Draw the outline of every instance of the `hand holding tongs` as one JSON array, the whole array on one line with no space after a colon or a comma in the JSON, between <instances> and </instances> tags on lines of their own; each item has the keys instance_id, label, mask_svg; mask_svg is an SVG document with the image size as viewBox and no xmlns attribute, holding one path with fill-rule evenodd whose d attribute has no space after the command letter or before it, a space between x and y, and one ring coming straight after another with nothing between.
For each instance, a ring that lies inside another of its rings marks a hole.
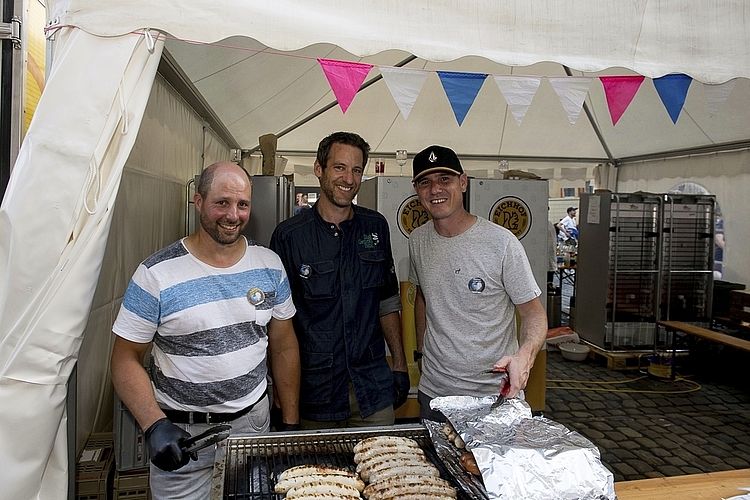
<instances>
[{"instance_id":1,"label":"hand holding tongs","mask_svg":"<svg viewBox=\"0 0 750 500\"><path fill-rule=\"evenodd\" d=\"M229 437L231 429L231 426L227 424L223 424L215 426L200 434L183 440L179 443L183 452L189 454L193 460L197 460L197 452L205 448L221 441Z\"/></svg>"},{"instance_id":2,"label":"hand holding tongs","mask_svg":"<svg viewBox=\"0 0 750 500\"><path fill-rule=\"evenodd\" d=\"M497 369L493 368L484 372L485 373L496 374L500 376L500 389L499 394L495 402L491 405L490 410L494 409L501 405L506 401L508 392L510 391L510 387L509 376L506 370L503 368Z\"/></svg>"}]
</instances>

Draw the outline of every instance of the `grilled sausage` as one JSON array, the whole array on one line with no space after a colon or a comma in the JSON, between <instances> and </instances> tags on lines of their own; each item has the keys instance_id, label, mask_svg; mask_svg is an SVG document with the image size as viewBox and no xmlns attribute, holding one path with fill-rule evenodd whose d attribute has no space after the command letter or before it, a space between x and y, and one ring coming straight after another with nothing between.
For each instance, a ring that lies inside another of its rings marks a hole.
<instances>
[{"instance_id":1,"label":"grilled sausage","mask_svg":"<svg viewBox=\"0 0 750 500\"><path fill-rule=\"evenodd\" d=\"M469 472L480 477L481 473L476 462L475 458L471 452L467 452L460 455L460 462L463 467Z\"/></svg>"},{"instance_id":2,"label":"grilled sausage","mask_svg":"<svg viewBox=\"0 0 750 500\"><path fill-rule=\"evenodd\" d=\"M343 495L320 493L313 493L309 494L300 494L289 500L360 500L360 496L347 495Z\"/></svg>"},{"instance_id":3,"label":"grilled sausage","mask_svg":"<svg viewBox=\"0 0 750 500\"><path fill-rule=\"evenodd\" d=\"M357 477L357 474L345 468L341 467L318 465L308 465L310 464L292 467L282 472L279 476L278 480L281 481L293 477L315 475L339 475L344 476Z\"/></svg>"},{"instance_id":4,"label":"grilled sausage","mask_svg":"<svg viewBox=\"0 0 750 500\"><path fill-rule=\"evenodd\" d=\"M364 482L358 477L354 477L347 475L314 474L307 476L297 476L291 477L278 481L274 488L275 493L286 493L292 488L307 483L317 481L327 481L349 486L353 487L360 491L364 489Z\"/></svg>"},{"instance_id":5,"label":"grilled sausage","mask_svg":"<svg viewBox=\"0 0 750 500\"><path fill-rule=\"evenodd\" d=\"M360 472L360 476L366 481L370 481L370 477L388 469L399 467L412 466L434 466L422 455L413 455L409 456L403 456L392 458L387 458L381 461L371 462L370 465L364 468Z\"/></svg>"},{"instance_id":6,"label":"grilled sausage","mask_svg":"<svg viewBox=\"0 0 750 500\"><path fill-rule=\"evenodd\" d=\"M386 478L399 475L419 475L437 477L440 475L438 470L433 464L412 464L408 465L398 465L385 469L379 470L369 475L369 483L376 483L385 479Z\"/></svg>"},{"instance_id":7,"label":"grilled sausage","mask_svg":"<svg viewBox=\"0 0 750 500\"><path fill-rule=\"evenodd\" d=\"M381 453L369 455L357 463L356 472L360 473L363 470L371 467L375 464L380 463L387 460L391 460L401 458L405 458L420 457L426 460L423 451L418 452L414 449L407 449L409 450L397 451L385 451Z\"/></svg>"},{"instance_id":8,"label":"grilled sausage","mask_svg":"<svg viewBox=\"0 0 750 500\"><path fill-rule=\"evenodd\" d=\"M409 438L398 436L379 436L375 437L366 438L362 440L354 446L353 451L355 454L360 452L362 449L370 447L374 445L399 445L410 446L415 448L419 448L418 443L414 440Z\"/></svg>"},{"instance_id":9,"label":"grilled sausage","mask_svg":"<svg viewBox=\"0 0 750 500\"><path fill-rule=\"evenodd\" d=\"M399 485L383 489L370 493L367 500L389 500L395 498L402 498L403 496L414 495L422 496L425 495L435 495L448 498L457 498L457 491L451 486L428 484L412 484L408 485Z\"/></svg>"},{"instance_id":10,"label":"grilled sausage","mask_svg":"<svg viewBox=\"0 0 750 500\"><path fill-rule=\"evenodd\" d=\"M404 453L424 455L424 451L418 447L414 447L410 445L392 444L373 445L359 449L361 450L355 453L354 458L354 462L358 464L375 456L387 453Z\"/></svg>"},{"instance_id":11,"label":"grilled sausage","mask_svg":"<svg viewBox=\"0 0 750 500\"><path fill-rule=\"evenodd\" d=\"M439 477L410 475L398 475L389 477L377 482L371 483L363 489L363 497L368 498L373 495L386 493L395 488L415 486L434 486L451 487L449 482Z\"/></svg>"},{"instance_id":12,"label":"grilled sausage","mask_svg":"<svg viewBox=\"0 0 750 500\"><path fill-rule=\"evenodd\" d=\"M331 481L323 480L321 481L312 481L295 486L289 489L286 494L286 499L293 499L299 496L325 494L352 496L359 497L359 490L352 486L345 485Z\"/></svg>"}]
</instances>

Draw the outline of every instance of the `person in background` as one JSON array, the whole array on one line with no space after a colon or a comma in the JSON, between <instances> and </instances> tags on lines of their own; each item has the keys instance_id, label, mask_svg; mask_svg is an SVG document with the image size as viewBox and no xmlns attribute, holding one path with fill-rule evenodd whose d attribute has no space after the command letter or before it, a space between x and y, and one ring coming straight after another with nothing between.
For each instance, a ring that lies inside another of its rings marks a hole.
<instances>
[{"instance_id":1,"label":"person in background","mask_svg":"<svg viewBox=\"0 0 750 500\"><path fill-rule=\"evenodd\" d=\"M287 271L297 314L294 319L295 331L299 340L302 368L300 410L302 429L383 425L392 425L395 420L394 410L406 401L410 387L401 333L399 284L396 276L391 248L389 227L385 218L377 212L352 203L359 190L370 147L359 135L348 132L336 132L323 139L318 148L314 171L320 182L321 194L313 207L279 224L271 237L270 248L278 253ZM392 370L386 357L386 343L392 358Z\"/></svg>"},{"instance_id":2,"label":"person in background","mask_svg":"<svg viewBox=\"0 0 750 500\"><path fill-rule=\"evenodd\" d=\"M249 220L251 201L251 179L245 170L233 163L223 162L210 165L201 174L194 200L201 224L197 231L150 256L138 266L127 288L113 330L116 335L111 361L112 378L116 392L144 430L151 460L150 487L153 499L205 499L209 497L215 456L213 447L199 451L192 461L181 445L186 438L199 434L220 423L231 424L232 433L263 433L269 430L269 407L266 378L268 358L287 429L298 428L299 368L299 351L291 320L295 311L286 274L279 257L271 251L247 240L241 233ZM152 346L148 369L144 368L143 359L148 347Z\"/></svg>"},{"instance_id":3,"label":"person in background","mask_svg":"<svg viewBox=\"0 0 750 500\"><path fill-rule=\"evenodd\" d=\"M557 263L557 234L553 223L548 220L548 235L547 240L548 266L547 277L548 289L553 289L554 273L558 270Z\"/></svg>"},{"instance_id":4,"label":"person in background","mask_svg":"<svg viewBox=\"0 0 750 500\"><path fill-rule=\"evenodd\" d=\"M721 279L723 276L723 255L725 246L724 225L724 221L723 214L719 211L717 211L716 218L714 244L715 242L714 251L714 270L713 274L715 279Z\"/></svg>"},{"instance_id":5,"label":"person in background","mask_svg":"<svg viewBox=\"0 0 750 500\"><path fill-rule=\"evenodd\" d=\"M415 360L420 360L421 376L418 395L421 419L444 421L444 415L429 408L430 399L453 395L486 396L499 393L497 375L485 372L491 369L508 371L510 386L508 397L517 397L525 387L537 354L546 339L547 317L539 298L541 292L536 283L524 249L518 239L507 229L467 212L462 204L468 181L457 156L451 149L437 145L428 147L415 156L413 162L413 183L419 200L432 219L413 231L409 239L410 270L409 281L417 285L414 310L417 341ZM516 329L515 311L520 315L520 346Z\"/></svg>"},{"instance_id":6,"label":"person in background","mask_svg":"<svg viewBox=\"0 0 750 500\"><path fill-rule=\"evenodd\" d=\"M557 238L564 242L572 239L577 241L578 232L575 217L577 212L577 208L572 206L567 208L567 215L557 223L557 227L560 231Z\"/></svg>"},{"instance_id":7,"label":"person in background","mask_svg":"<svg viewBox=\"0 0 750 500\"><path fill-rule=\"evenodd\" d=\"M296 193L296 206L294 211L294 215L298 215L302 210L310 209L311 207L308 202L308 195L301 193Z\"/></svg>"}]
</instances>

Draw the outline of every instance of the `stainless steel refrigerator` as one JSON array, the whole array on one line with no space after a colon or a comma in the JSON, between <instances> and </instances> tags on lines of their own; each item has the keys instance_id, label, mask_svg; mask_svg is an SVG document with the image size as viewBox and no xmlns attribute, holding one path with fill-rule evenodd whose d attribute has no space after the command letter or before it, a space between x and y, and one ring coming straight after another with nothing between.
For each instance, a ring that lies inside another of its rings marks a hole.
<instances>
[{"instance_id":1,"label":"stainless steel refrigerator","mask_svg":"<svg viewBox=\"0 0 750 500\"><path fill-rule=\"evenodd\" d=\"M536 281L542 292L542 304L546 304L547 272L549 259L547 241L549 234L548 209L548 182L544 180L514 180L469 178L468 187L465 196L465 206L470 213L490 220L508 229L518 237L526 252Z\"/></svg>"},{"instance_id":2,"label":"stainless steel refrigerator","mask_svg":"<svg viewBox=\"0 0 750 500\"><path fill-rule=\"evenodd\" d=\"M265 247L269 245L272 233L277 225L294 214L295 195L294 190L294 183L283 176L267 176L257 175L252 177L251 217L243 233Z\"/></svg>"}]
</instances>

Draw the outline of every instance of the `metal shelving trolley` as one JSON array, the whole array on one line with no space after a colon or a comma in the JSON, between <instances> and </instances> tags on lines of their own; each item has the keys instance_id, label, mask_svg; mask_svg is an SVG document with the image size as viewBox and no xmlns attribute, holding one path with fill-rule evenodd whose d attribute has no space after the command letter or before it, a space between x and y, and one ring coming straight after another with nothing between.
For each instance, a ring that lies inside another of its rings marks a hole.
<instances>
[{"instance_id":1,"label":"metal shelving trolley","mask_svg":"<svg viewBox=\"0 0 750 500\"><path fill-rule=\"evenodd\" d=\"M581 338L604 350L613 350L618 348L656 350L667 345L666 332L657 329L656 320L678 320L708 327L711 314L711 293L713 286L713 252L715 197L704 195L636 193L594 193L581 195L578 226L579 238L576 289L575 329Z\"/></svg>"}]
</instances>

